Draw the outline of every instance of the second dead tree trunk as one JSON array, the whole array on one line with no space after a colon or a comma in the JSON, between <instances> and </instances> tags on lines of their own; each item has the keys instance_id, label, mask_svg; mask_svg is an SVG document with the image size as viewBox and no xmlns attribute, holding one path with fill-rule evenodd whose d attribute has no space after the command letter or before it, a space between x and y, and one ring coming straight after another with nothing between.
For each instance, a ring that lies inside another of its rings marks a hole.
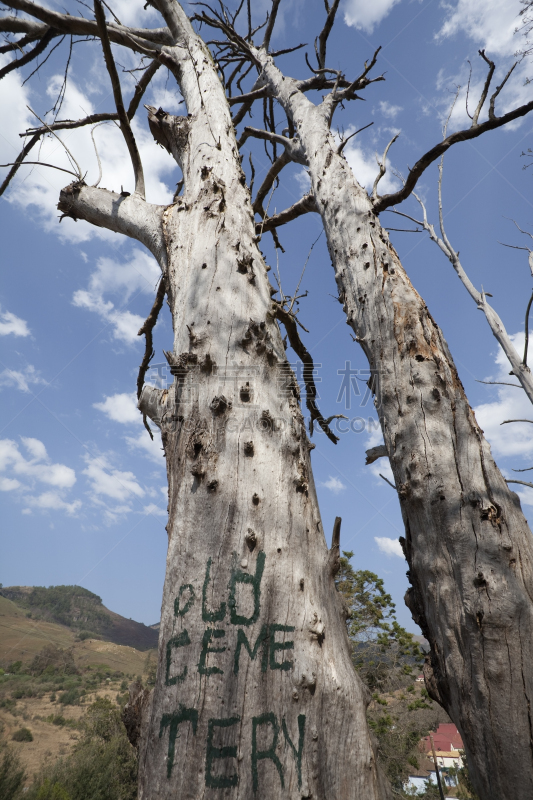
<instances>
[{"instance_id":1,"label":"second dead tree trunk","mask_svg":"<svg viewBox=\"0 0 533 800\"><path fill-rule=\"evenodd\" d=\"M322 217L335 277L348 322L367 357L386 448L396 482L406 534L401 541L409 566L406 604L432 647L424 671L429 695L445 708L461 732L477 793L485 800L527 800L533 796L533 725L531 706L533 695L533 539L516 494L510 490L495 463L467 399L445 339L423 301L410 282L366 191L358 184L329 128L335 102L334 93L317 107L299 89L298 82L282 75L263 49L254 53L262 67L257 84L278 100L294 126L300 157L308 168L316 208Z\"/></svg>"}]
</instances>

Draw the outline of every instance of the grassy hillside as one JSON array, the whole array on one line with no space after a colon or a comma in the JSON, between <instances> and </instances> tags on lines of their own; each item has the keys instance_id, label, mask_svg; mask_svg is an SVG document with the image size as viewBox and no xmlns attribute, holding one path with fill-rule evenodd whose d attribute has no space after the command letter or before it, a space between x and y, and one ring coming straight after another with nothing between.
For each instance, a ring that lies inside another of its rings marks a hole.
<instances>
[{"instance_id":1,"label":"grassy hillside","mask_svg":"<svg viewBox=\"0 0 533 800\"><path fill-rule=\"evenodd\" d=\"M126 701L128 684L139 675L149 686L155 676L156 650L144 651L100 639L79 640L78 629L26 615L26 611L4 596L0 596L0 757L5 744L19 756L26 771L26 786L30 785L34 775L46 764L53 764L60 756L69 756L83 735L85 713L95 699L104 697L120 706ZM30 731L32 739L16 740L23 728ZM105 609L111 618L124 619Z\"/></svg>"},{"instance_id":2,"label":"grassy hillside","mask_svg":"<svg viewBox=\"0 0 533 800\"><path fill-rule=\"evenodd\" d=\"M0 602L12 601L26 618L36 623L55 623L69 629L83 639L98 638L140 650L147 650L157 646L158 634L153 628L125 618L106 608L99 596L82 587L75 586L34 587L13 586L0 588Z\"/></svg>"}]
</instances>

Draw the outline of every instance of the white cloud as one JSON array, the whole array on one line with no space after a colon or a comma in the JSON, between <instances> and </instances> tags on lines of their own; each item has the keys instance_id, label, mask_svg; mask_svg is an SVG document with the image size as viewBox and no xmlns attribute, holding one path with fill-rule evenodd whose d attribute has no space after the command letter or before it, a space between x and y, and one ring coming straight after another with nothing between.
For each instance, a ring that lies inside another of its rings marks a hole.
<instances>
[{"instance_id":1,"label":"white cloud","mask_svg":"<svg viewBox=\"0 0 533 800\"><path fill-rule=\"evenodd\" d=\"M30 335L30 331L27 322L8 311L2 312L0 309L0 336L11 335L25 337Z\"/></svg>"},{"instance_id":2,"label":"white cloud","mask_svg":"<svg viewBox=\"0 0 533 800\"><path fill-rule=\"evenodd\" d=\"M158 466L164 468L165 462L159 429L155 426L151 425L154 437L153 441L143 426L141 431L137 437L126 436L125 439L130 449L140 451Z\"/></svg>"},{"instance_id":3,"label":"white cloud","mask_svg":"<svg viewBox=\"0 0 533 800\"><path fill-rule=\"evenodd\" d=\"M137 424L141 418L140 412L137 408L137 401L135 392L130 393L124 393L107 396L103 402L93 404L93 407L105 413L110 420L125 424Z\"/></svg>"},{"instance_id":4,"label":"white cloud","mask_svg":"<svg viewBox=\"0 0 533 800\"><path fill-rule=\"evenodd\" d=\"M58 225L57 203L60 190L75 177L50 168L28 165L20 168L4 197L27 214L37 219L45 229L71 242L82 242L94 237L116 242L116 235L100 227L92 226L81 220L76 223L68 218ZM0 104L11 111L2 122L2 136L0 140L0 163L12 163L21 150L22 142L18 134L38 123L25 106L33 103L28 87L23 87L18 72L12 72L0 82ZM156 145L146 123L145 115L139 112L142 119L135 118L132 124L144 167L148 201L163 204L171 201L178 168L171 156L163 149ZM71 68L60 118L76 119L100 110L101 102L110 95L109 80L103 66L101 50L93 47L94 67L87 67L82 75L76 75L76 64ZM133 191L133 173L128 152L121 133L117 126L111 123L99 127L94 134L102 164L102 179L99 185L119 192L122 185L128 191ZM66 143L85 174L88 185L96 181L98 168L89 126L75 130L59 132L58 137ZM56 137L49 136L41 140L41 147L31 151L34 158L72 171L72 166L64 149ZM48 98L42 104L52 104L56 100L64 75L46 76ZM133 87L133 81L127 76L123 76L123 89L127 97ZM120 49L121 63L131 64L132 55ZM0 67L8 62L11 57L0 55ZM91 46L87 45L87 53L90 59ZM0 169L1 177L8 172ZM151 96L146 95L146 102L150 102ZM43 113L37 106L36 113Z\"/></svg>"},{"instance_id":5,"label":"white cloud","mask_svg":"<svg viewBox=\"0 0 533 800\"><path fill-rule=\"evenodd\" d=\"M443 4L449 13L444 24L436 35L437 41L462 33L472 40L476 49L485 49L488 57L496 61L496 68L491 91L500 83L514 60L514 53L525 45L523 37L515 35L515 30L519 23L520 2L516 1L503 3L498 0L487 0L481 3L476 0L459 0L455 6ZM444 70L440 71L436 88L446 90L446 95L438 99L435 105L443 109L443 120L447 115L450 105L450 92L455 93L457 85L462 87L450 121L449 132L471 125L471 121L466 112L466 89L470 80L469 99L469 113L473 113L482 91L487 73L487 66L469 45L464 56L472 60L472 73L470 77L470 65L465 61L459 73L449 74ZM527 60L520 63L497 100L496 113L505 113L530 101L530 93L526 80L530 73L530 66ZM512 130L524 123L521 118L506 126L506 130ZM480 117L481 122L487 118L488 100Z\"/></svg>"},{"instance_id":6,"label":"white cloud","mask_svg":"<svg viewBox=\"0 0 533 800\"><path fill-rule=\"evenodd\" d=\"M153 515L166 517L167 513L166 509L160 507L153 503L144 507L143 513L147 515Z\"/></svg>"},{"instance_id":7,"label":"white cloud","mask_svg":"<svg viewBox=\"0 0 533 800\"><path fill-rule=\"evenodd\" d=\"M519 22L518 16L520 9L519 1L501 3L501 0L486 0L482 3L477 0L460 0L455 6L445 5L448 11L448 17L436 37L441 38L449 37L461 32L475 41L480 43L487 49L489 57L493 55L511 55L521 44L513 33Z\"/></svg>"},{"instance_id":8,"label":"white cloud","mask_svg":"<svg viewBox=\"0 0 533 800\"><path fill-rule=\"evenodd\" d=\"M346 488L346 487L339 478L333 476L329 476L328 480L319 484L328 489L334 493L334 494L338 494Z\"/></svg>"},{"instance_id":9,"label":"white cloud","mask_svg":"<svg viewBox=\"0 0 533 800\"><path fill-rule=\"evenodd\" d=\"M474 409L477 420L490 444L495 457L522 457L529 458L533 457L533 425L526 423L514 423L502 425L503 421L509 419L533 419L533 408L523 390L507 386L495 386L492 391L496 391L498 399L491 402L480 404ZM510 365L502 351L499 347L495 357L496 369L496 374L485 379L490 380L519 383L509 376ZM524 334L521 332L511 336L513 342L519 353L524 351ZM528 359L529 367L533 366L533 356ZM518 468L521 464L512 464Z\"/></svg>"},{"instance_id":10,"label":"white cloud","mask_svg":"<svg viewBox=\"0 0 533 800\"><path fill-rule=\"evenodd\" d=\"M390 12L392 9L400 0L371 0L347 0L344 7L344 20L347 25L364 31L370 35L373 31L375 26L379 24Z\"/></svg>"},{"instance_id":11,"label":"white cloud","mask_svg":"<svg viewBox=\"0 0 533 800\"><path fill-rule=\"evenodd\" d=\"M24 392L30 392L30 384L45 384L46 382L40 377L38 372L33 365L29 365L20 370L4 369L0 374L0 387L15 388Z\"/></svg>"},{"instance_id":12,"label":"white cloud","mask_svg":"<svg viewBox=\"0 0 533 800\"><path fill-rule=\"evenodd\" d=\"M310 191L311 185L311 181L309 173L306 169L301 169L294 176L297 183L300 191L303 195Z\"/></svg>"},{"instance_id":13,"label":"white cloud","mask_svg":"<svg viewBox=\"0 0 533 800\"><path fill-rule=\"evenodd\" d=\"M400 112L404 109L402 107L392 104L387 101L380 101L379 105L381 113L388 118L395 119L399 112Z\"/></svg>"},{"instance_id":14,"label":"white cloud","mask_svg":"<svg viewBox=\"0 0 533 800\"><path fill-rule=\"evenodd\" d=\"M73 516L81 507L81 500L76 500L69 503L64 494L76 483L75 471L64 464L51 463L44 444L40 440L29 437L21 437L22 444L28 454L28 459L21 453L16 442L8 439L0 440L0 472L7 472L10 477L0 476L0 491L14 492L26 506L22 511L23 515L31 513L33 508L43 511L59 510ZM35 489L39 482L50 485L55 488L40 493Z\"/></svg>"},{"instance_id":15,"label":"white cloud","mask_svg":"<svg viewBox=\"0 0 533 800\"><path fill-rule=\"evenodd\" d=\"M44 510L60 510L64 511L71 516L76 514L80 509L82 505L81 500L76 500L71 503L66 502L57 492L49 491L35 497L27 496L24 499L30 508L24 509L23 513L26 513L33 508Z\"/></svg>"},{"instance_id":16,"label":"white cloud","mask_svg":"<svg viewBox=\"0 0 533 800\"><path fill-rule=\"evenodd\" d=\"M373 537L380 551L384 553L388 556L395 556L399 557L403 559L404 555L400 544L398 540L385 537Z\"/></svg>"},{"instance_id":17,"label":"white cloud","mask_svg":"<svg viewBox=\"0 0 533 800\"><path fill-rule=\"evenodd\" d=\"M104 298L104 294L109 293L120 299L122 305L128 303L133 294L141 292L147 294L153 293L161 273L156 261L147 253L135 247L129 260L120 262L104 256L98 260L96 269L90 276L88 290L77 290L73 297L73 304L97 314L112 326L114 338L130 344L138 341L138 332L144 321L142 317L129 311L116 307L114 303Z\"/></svg>"},{"instance_id":18,"label":"white cloud","mask_svg":"<svg viewBox=\"0 0 533 800\"><path fill-rule=\"evenodd\" d=\"M125 472L115 469L104 456L96 457L86 456L87 468L82 472L90 481L92 494L97 497L103 496L123 503L133 497L144 497L145 491L139 484L133 472Z\"/></svg>"},{"instance_id":19,"label":"white cloud","mask_svg":"<svg viewBox=\"0 0 533 800\"><path fill-rule=\"evenodd\" d=\"M27 459L20 453L17 443L8 439L0 440L0 471L7 470L16 475L46 483L64 489L72 487L76 481L75 471L66 465L51 463L43 443L38 440L22 437L23 444L33 458Z\"/></svg>"},{"instance_id":20,"label":"white cloud","mask_svg":"<svg viewBox=\"0 0 533 800\"><path fill-rule=\"evenodd\" d=\"M379 172L379 168L377 162L376 153L365 147L359 145L352 139L346 146L343 151L346 159L360 185L364 187L370 192L372 189L374 181ZM391 165L387 158L387 171L385 175L381 180L378 187L379 194L383 195L399 189L399 182L391 173ZM356 129L351 125L344 134L348 136ZM379 157L381 158L383 149Z\"/></svg>"},{"instance_id":21,"label":"white cloud","mask_svg":"<svg viewBox=\"0 0 533 800\"><path fill-rule=\"evenodd\" d=\"M20 488L22 484L18 480L14 479L4 478L0 478L0 491L12 491Z\"/></svg>"}]
</instances>

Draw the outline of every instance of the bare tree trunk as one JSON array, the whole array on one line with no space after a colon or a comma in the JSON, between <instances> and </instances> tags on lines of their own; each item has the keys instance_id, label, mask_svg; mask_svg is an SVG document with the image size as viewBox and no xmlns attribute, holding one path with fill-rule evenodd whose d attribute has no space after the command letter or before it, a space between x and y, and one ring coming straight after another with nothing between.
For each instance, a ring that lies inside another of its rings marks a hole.
<instances>
[{"instance_id":1,"label":"bare tree trunk","mask_svg":"<svg viewBox=\"0 0 533 800\"><path fill-rule=\"evenodd\" d=\"M402 542L410 570L406 602L432 647L425 669L426 685L431 696L444 706L462 733L476 790L484 800L533 798L533 731L531 715L533 688L532 538L516 494L509 490L491 455L490 449L469 405L443 335L408 278L375 213L367 193L358 184L329 131L331 96L317 108L297 88L296 81L282 76L264 51L256 51L264 66L259 81L278 100L293 121L312 183L312 190L324 224L338 288L348 320L369 361L373 375L376 404L399 496L407 535Z\"/></svg>"},{"instance_id":2,"label":"bare tree trunk","mask_svg":"<svg viewBox=\"0 0 533 800\"><path fill-rule=\"evenodd\" d=\"M178 4L160 2L161 10L177 45L164 47L165 62L174 72L187 103L188 117L174 117L150 108L149 119L153 135L181 163L186 193L165 209L76 183L62 193L61 211L124 232L146 243L161 263L173 318L175 347L167 356L175 381L167 391L144 387L139 407L161 428L167 463L169 489L168 556L162 608L157 682L150 699L140 695L130 708L129 728L139 735L135 709L144 708L140 734L140 799L202 798L212 789L224 789L233 798L304 798L376 800L389 794L380 783L365 716L368 697L351 664L343 608L333 580L339 547L327 550L311 472L310 449L299 406L299 393L271 307L267 268L258 247L249 193L241 168L229 107L210 54Z\"/></svg>"}]
</instances>

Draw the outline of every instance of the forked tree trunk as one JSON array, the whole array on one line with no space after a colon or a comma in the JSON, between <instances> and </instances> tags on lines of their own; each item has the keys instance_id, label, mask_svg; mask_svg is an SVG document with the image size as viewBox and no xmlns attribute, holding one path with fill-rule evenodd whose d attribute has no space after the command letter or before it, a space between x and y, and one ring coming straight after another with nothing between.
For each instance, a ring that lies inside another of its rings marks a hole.
<instances>
[{"instance_id":1,"label":"forked tree trunk","mask_svg":"<svg viewBox=\"0 0 533 800\"><path fill-rule=\"evenodd\" d=\"M280 75L269 56L259 53L264 66L262 80L294 121L327 237L329 251L347 319L367 357L374 376L376 403L400 501L407 536L401 541L410 567L406 603L431 644L431 654L424 671L429 694L446 708L462 734L476 790L483 800L530 800L533 796L533 731L531 704L533 697L533 540L516 494L510 490L494 462L489 447L469 405L444 337L406 274L364 191L341 155L329 130L327 103L317 108L297 89L295 82Z\"/></svg>"},{"instance_id":2,"label":"forked tree trunk","mask_svg":"<svg viewBox=\"0 0 533 800\"><path fill-rule=\"evenodd\" d=\"M350 660L344 613L333 580L339 547L328 553L312 478L308 442L298 401L298 387L288 365L278 325L272 314L267 268L258 247L250 198L241 167L228 105L210 55L179 6L166 4L166 19L177 45L165 48L166 62L174 72L187 104L188 117L174 117L152 110L149 123L157 140L171 151L183 169L185 194L166 209L147 205L134 195L125 197L77 184L62 192L60 210L140 239L153 251L162 267L174 324L174 347L168 358L175 381L167 391L145 387L139 406L161 429L167 464L169 490L168 555L162 608L157 683L144 709L140 740L139 787L142 800L216 797L249 798L316 798L322 800L375 800L388 794L380 784L365 717L367 698Z\"/></svg>"}]
</instances>

